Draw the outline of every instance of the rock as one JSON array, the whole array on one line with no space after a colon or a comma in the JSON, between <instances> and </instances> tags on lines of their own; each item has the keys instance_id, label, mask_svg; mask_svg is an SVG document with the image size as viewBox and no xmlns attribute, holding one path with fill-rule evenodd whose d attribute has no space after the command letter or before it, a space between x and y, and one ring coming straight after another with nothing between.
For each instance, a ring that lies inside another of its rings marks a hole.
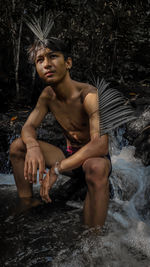
<instances>
[{"instance_id":1,"label":"rock","mask_svg":"<svg viewBox=\"0 0 150 267\"><path fill-rule=\"evenodd\" d=\"M140 117L137 117L137 119L131 122L127 125L127 129L126 136L129 140L133 141L142 131L143 129L149 125L150 125L150 107L146 107L144 111L138 116Z\"/></svg>"},{"instance_id":2,"label":"rock","mask_svg":"<svg viewBox=\"0 0 150 267\"><path fill-rule=\"evenodd\" d=\"M135 140L133 143L134 144L136 148L135 152L135 156L141 158L144 165L146 166L150 165L150 124L148 127L144 128L137 138Z\"/></svg>"},{"instance_id":3,"label":"rock","mask_svg":"<svg viewBox=\"0 0 150 267\"><path fill-rule=\"evenodd\" d=\"M136 120L132 122L127 125L127 130L125 134L125 137L129 140L130 144L134 145L136 147L135 154L136 157L141 158L144 165L147 166L150 164L150 107L146 107L144 111L142 113L137 120Z\"/></svg>"}]
</instances>

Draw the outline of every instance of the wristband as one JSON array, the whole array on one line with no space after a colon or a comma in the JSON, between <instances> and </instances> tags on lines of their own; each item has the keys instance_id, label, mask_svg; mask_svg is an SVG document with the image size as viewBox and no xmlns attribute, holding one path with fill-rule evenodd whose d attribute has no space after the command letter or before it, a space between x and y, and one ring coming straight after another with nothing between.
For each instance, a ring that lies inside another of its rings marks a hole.
<instances>
[{"instance_id":1,"label":"wristband","mask_svg":"<svg viewBox=\"0 0 150 267\"><path fill-rule=\"evenodd\" d=\"M60 162L56 162L54 167L54 171L57 176L61 175L60 174L58 167L59 163Z\"/></svg>"}]
</instances>

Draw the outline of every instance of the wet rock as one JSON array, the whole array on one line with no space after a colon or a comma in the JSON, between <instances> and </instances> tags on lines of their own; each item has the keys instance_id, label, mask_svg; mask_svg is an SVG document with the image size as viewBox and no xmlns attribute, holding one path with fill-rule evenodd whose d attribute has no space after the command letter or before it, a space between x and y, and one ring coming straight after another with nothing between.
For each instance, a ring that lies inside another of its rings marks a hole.
<instances>
[{"instance_id":1,"label":"wet rock","mask_svg":"<svg viewBox=\"0 0 150 267\"><path fill-rule=\"evenodd\" d=\"M124 136L129 140L130 144L134 145L136 148L135 152L135 156L141 158L144 165L146 166L150 165L150 107L146 107L145 109L139 117L134 121L128 124L126 132Z\"/></svg>"},{"instance_id":2,"label":"wet rock","mask_svg":"<svg viewBox=\"0 0 150 267\"><path fill-rule=\"evenodd\" d=\"M149 124L150 126L150 107L146 107L144 111L139 115L138 113L137 115L137 119L129 123L127 127L126 136L130 141L131 139L131 143L135 138L137 138L144 128L148 126Z\"/></svg>"},{"instance_id":3,"label":"wet rock","mask_svg":"<svg viewBox=\"0 0 150 267\"><path fill-rule=\"evenodd\" d=\"M136 148L135 152L135 156L141 158L144 165L146 166L150 165L150 125L148 126L142 130L142 131L136 139L135 138L134 144Z\"/></svg>"}]
</instances>

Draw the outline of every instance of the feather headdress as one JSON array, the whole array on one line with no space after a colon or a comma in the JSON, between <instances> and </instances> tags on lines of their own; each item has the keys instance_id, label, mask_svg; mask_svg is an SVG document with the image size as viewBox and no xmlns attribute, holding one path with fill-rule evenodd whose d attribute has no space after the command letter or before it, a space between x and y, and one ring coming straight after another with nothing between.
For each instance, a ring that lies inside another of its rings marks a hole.
<instances>
[{"instance_id":1,"label":"feather headdress","mask_svg":"<svg viewBox=\"0 0 150 267\"><path fill-rule=\"evenodd\" d=\"M94 79L94 85L97 87L98 91L98 98L99 114L100 120L99 118L100 128L100 135L103 135L120 126L136 118L134 114L134 112L131 106L127 102L125 98L118 90L111 88L109 88L109 83L106 83L104 79L100 80L99 76L96 81L96 79Z\"/></svg>"},{"instance_id":2,"label":"feather headdress","mask_svg":"<svg viewBox=\"0 0 150 267\"><path fill-rule=\"evenodd\" d=\"M47 13L42 16L39 16L38 20L34 15L30 16L26 16L24 19L24 21L30 29L40 41L42 41L47 38L54 24L54 22L49 13Z\"/></svg>"}]
</instances>

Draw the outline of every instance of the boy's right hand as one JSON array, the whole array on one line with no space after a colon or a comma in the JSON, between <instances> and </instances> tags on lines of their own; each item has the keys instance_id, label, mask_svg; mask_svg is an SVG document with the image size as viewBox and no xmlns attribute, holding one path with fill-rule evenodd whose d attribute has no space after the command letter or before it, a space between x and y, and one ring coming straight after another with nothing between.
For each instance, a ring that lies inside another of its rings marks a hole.
<instances>
[{"instance_id":1,"label":"boy's right hand","mask_svg":"<svg viewBox=\"0 0 150 267\"><path fill-rule=\"evenodd\" d=\"M24 174L25 180L27 180L31 183L36 183L37 181L37 170L39 167L39 180L40 184L42 182L44 173L46 173L45 166L45 161L43 155L39 146L34 146L29 149L27 149L26 158L25 156Z\"/></svg>"}]
</instances>

